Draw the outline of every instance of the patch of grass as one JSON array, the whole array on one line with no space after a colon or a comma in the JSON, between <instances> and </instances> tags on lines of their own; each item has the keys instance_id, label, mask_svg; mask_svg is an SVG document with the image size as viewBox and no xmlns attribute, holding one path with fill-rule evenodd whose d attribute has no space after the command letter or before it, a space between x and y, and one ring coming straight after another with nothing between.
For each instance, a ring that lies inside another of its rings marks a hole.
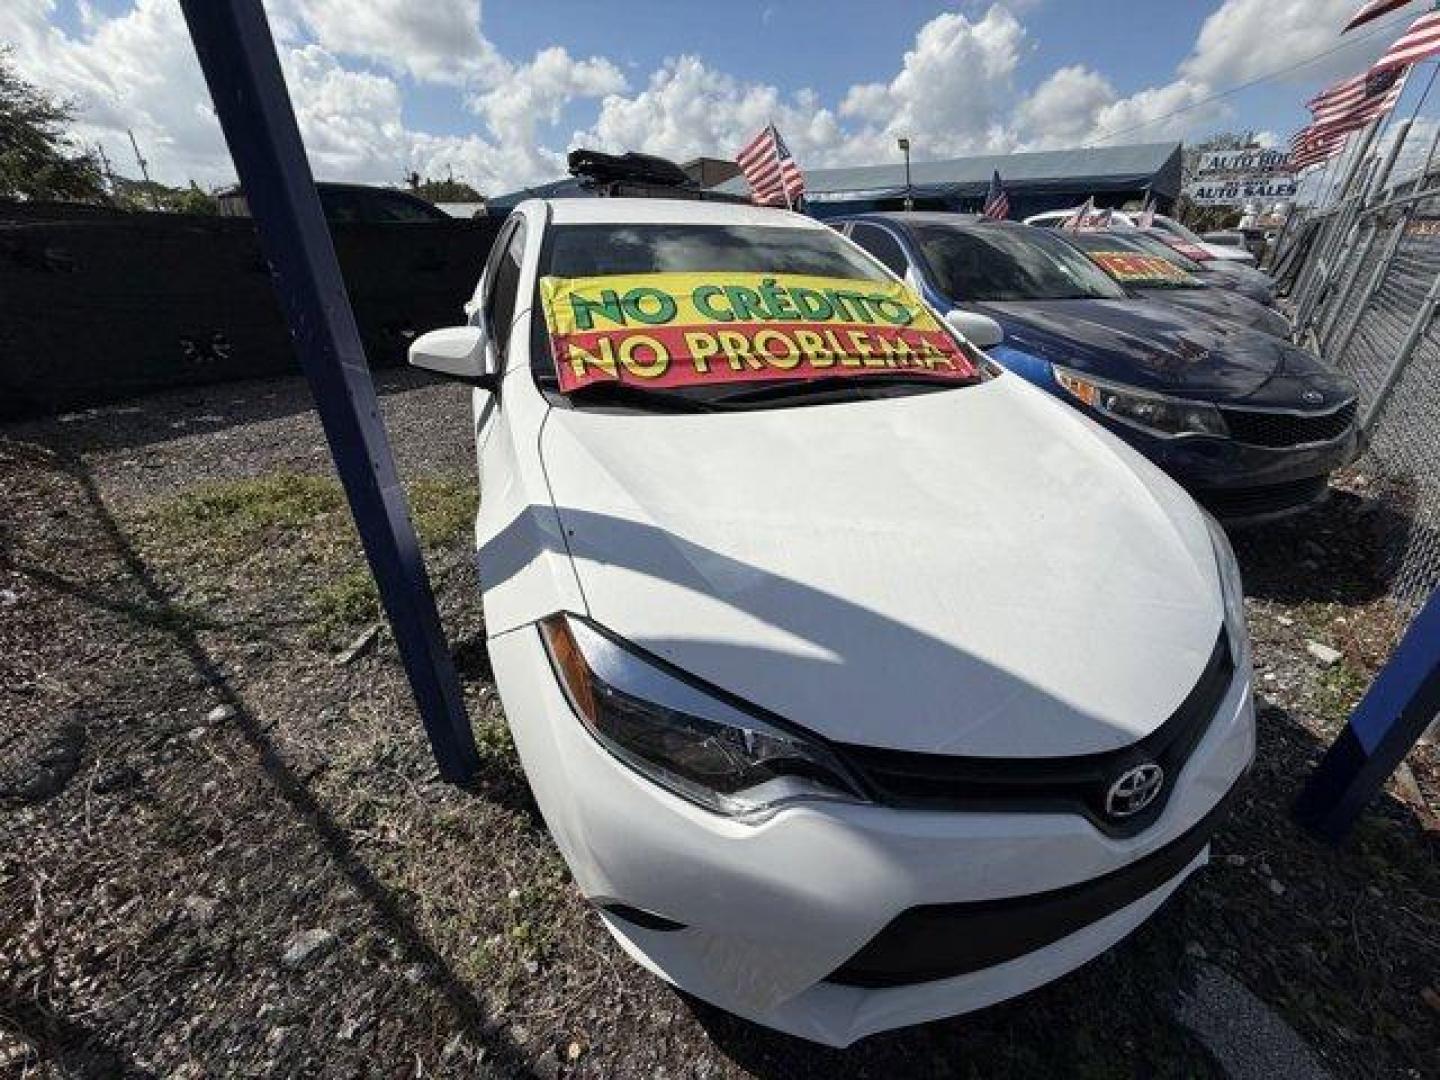
<instances>
[{"instance_id":1,"label":"patch of grass","mask_svg":"<svg viewBox=\"0 0 1440 1080\"><path fill-rule=\"evenodd\" d=\"M277 472L255 477L205 484L151 507L146 519L157 539L205 561L230 561L322 525L344 524L345 501L340 485L335 479L288 472Z\"/></svg>"},{"instance_id":2,"label":"patch of grass","mask_svg":"<svg viewBox=\"0 0 1440 1080\"><path fill-rule=\"evenodd\" d=\"M425 477L415 482L408 490L413 520L422 543L427 548L439 547L458 539L471 528L476 507L474 481L468 477Z\"/></svg>"},{"instance_id":3,"label":"patch of grass","mask_svg":"<svg viewBox=\"0 0 1440 1080\"><path fill-rule=\"evenodd\" d=\"M1347 660L1343 660L1318 679L1315 700L1315 709L1318 715L1330 724L1340 725L1345 722L1368 688L1371 678Z\"/></svg>"},{"instance_id":4,"label":"patch of grass","mask_svg":"<svg viewBox=\"0 0 1440 1080\"><path fill-rule=\"evenodd\" d=\"M203 485L147 508L144 520L152 542L169 557L203 567L234 566L259 556L266 576L289 575L306 585L300 600L310 622L310 636L318 647L335 644L381 616L379 599L355 531L341 485L332 477L280 471L259 476ZM411 518L427 553L460 541L469 530L475 507L475 483L467 476L425 476L407 487Z\"/></svg>"},{"instance_id":5,"label":"patch of grass","mask_svg":"<svg viewBox=\"0 0 1440 1080\"><path fill-rule=\"evenodd\" d=\"M380 614L379 595L367 565L362 564L311 590L308 599L313 631L317 641L335 641L345 634L377 619Z\"/></svg>"}]
</instances>

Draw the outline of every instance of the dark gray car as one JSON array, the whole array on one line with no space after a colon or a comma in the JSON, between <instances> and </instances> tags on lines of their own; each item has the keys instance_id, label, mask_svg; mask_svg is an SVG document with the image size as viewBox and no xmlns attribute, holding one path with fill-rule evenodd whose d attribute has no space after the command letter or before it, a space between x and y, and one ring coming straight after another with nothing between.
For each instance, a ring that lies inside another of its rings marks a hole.
<instances>
[{"instance_id":1,"label":"dark gray car","mask_svg":"<svg viewBox=\"0 0 1440 1080\"><path fill-rule=\"evenodd\" d=\"M1119 229L1093 231L1056 231L1058 235L1078 247L1128 292L1219 320L1220 324L1244 327L1282 338L1290 338L1291 324L1281 313L1239 292L1207 283L1199 274L1187 271L1175 260L1173 252L1157 252L1152 245L1159 243Z\"/></svg>"}]
</instances>

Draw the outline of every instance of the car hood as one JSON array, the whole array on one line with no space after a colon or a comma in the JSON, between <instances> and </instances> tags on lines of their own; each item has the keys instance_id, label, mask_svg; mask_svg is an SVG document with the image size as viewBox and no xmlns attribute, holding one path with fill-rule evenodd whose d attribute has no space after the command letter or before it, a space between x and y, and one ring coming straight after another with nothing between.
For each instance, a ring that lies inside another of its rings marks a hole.
<instances>
[{"instance_id":1,"label":"car hood","mask_svg":"<svg viewBox=\"0 0 1440 1080\"><path fill-rule=\"evenodd\" d=\"M1237 327L1249 328L1275 337L1288 338L1291 331L1290 324L1282 314L1257 302L1238 291L1206 286L1197 288L1161 288L1140 290L1145 298L1193 313L1211 317L1221 331Z\"/></svg>"},{"instance_id":2,"label":"car hood","mask_svg":"<svg viewBox=\"0 0 1440 1080\"><path fill-rule=\"evenodd\" d=\"M1221 328L1209 316L1192 317L1164 303L1144 299L1104 300L1077 299L993 303L970 305L999 320L1005 332L1005 345L1096 377L1166 393L1224 403L1280 407L1304 407L1303 390L1315 388L1334 401L1349 384L1323 367L1310 353L1276 337L1244 328Z\"/></svg>"},{"instance_id":3,"label":"car hood","mask_svg":"<svg viewBox=\"0 0 1440 1080\"><path fill-rule=\"evenodd\" d=\"M1017 757L1086 754L1126 746L1161 724L1193 688L1223 621L1218 579L1207 530L1194 503L1164 475L1098 426L1010 375L978 387L895 398L722 414L623 414L551 409L540 442L546 474L590 618L697 677L836 741L925 752Z\"/></svg>"},{"instance_id":4,"label":"car hood","mask_svg":"<svg viewBox=\"0 0 1440 1080\"><path fill-rule=\"evenodd\" d=\"M1275 296L1275 284L1271 277L1258 269L1243 264L1218 260L1212 260L1202 264L1200 275L1208 284L1238 293L1267 306L1273 304Z\"/></svg>"}]
</instances>

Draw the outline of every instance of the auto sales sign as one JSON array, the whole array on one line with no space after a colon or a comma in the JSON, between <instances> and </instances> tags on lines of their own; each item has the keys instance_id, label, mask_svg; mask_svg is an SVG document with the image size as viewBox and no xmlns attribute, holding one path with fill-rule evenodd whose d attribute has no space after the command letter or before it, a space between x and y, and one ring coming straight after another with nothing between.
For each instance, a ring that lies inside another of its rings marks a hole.
<instances>
[{"instance_id":1,"label":"auto sales sign","mask_svg":"<svg viewBox=\"0 0 1440 1080\"><path fill-rule=\"evenodd\" d=\"M1184 188L1184 194L1199 205L1241 206L1250 201L1270 202L1292 200L1296 193L1296 180L1285 151L1252 148L1240 150L1210 151L1202 154L1195 176Z\"/></svg>"},{"instance_id":2,"label":"auto sales sign","mask_svg":"<svg viewBox=\"0 0 1440 1080\"><path fill-rule=\"evenodd\" d=\"M978 374L968 352L904 284L801 275L724 272L709 273L657 273L576 278L543 277L540 289L560 391L567 393L598 382L619 382L660 388L842 375L859 377L903 371L963 382Z\"/></svg>"}]
</instances>

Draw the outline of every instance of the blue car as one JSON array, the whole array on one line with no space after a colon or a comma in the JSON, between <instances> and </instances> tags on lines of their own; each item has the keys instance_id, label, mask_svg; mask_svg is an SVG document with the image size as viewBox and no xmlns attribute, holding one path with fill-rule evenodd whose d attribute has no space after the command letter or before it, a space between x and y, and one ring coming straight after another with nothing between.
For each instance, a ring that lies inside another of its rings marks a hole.
<instances>
[{"instance_id":1,"label":"blue car","mask_svg":"<svg viewBox=\"0 0 1440 1080\"><path fill-rule=\"evenodd\" d=\"M986 315L1000 325L1004 340L987 351L1001 365L1085 412L1150 458L1227 524L1247 524L1300 512L1326 500L1329 474L1354 458L1359 449L1356 385L1302 348L1256 330L1224 325L1159 301L1131 296L1070 243L1041 228L950 213L872 213L830 222L898 275L910 281L938 311Z\"/></svg>"}]
</instances>

